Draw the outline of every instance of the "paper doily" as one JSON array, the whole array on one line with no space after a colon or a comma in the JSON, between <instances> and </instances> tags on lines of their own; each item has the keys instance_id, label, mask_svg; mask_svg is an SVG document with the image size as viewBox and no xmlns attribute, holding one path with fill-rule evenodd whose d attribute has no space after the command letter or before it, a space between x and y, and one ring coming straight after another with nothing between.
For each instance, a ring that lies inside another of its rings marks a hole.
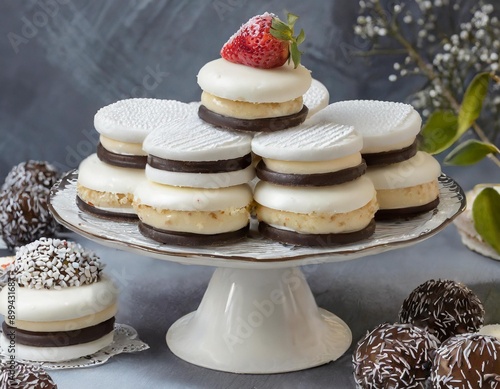
<instances>
[{"instance_id":1,"label":"paper doily","mask_svg":"<svg viewBox=\"0 0 500 389\"><path fill-rule=\"evenodd\" d=\"M137 331L133 327L123 324L115 324L114 331L114 339L111 344L93 354L69 361L57 362L36 362L35 364L42 366L46 370L54 370L82 368L97 366L105 363L112 357L124 353L131 353L143 351L149 349L149 345L139 339ZM9 357L2 351L1 358ZM33 364L35 362L29 361L20 361Z\"/></svg>"}]
</instances>

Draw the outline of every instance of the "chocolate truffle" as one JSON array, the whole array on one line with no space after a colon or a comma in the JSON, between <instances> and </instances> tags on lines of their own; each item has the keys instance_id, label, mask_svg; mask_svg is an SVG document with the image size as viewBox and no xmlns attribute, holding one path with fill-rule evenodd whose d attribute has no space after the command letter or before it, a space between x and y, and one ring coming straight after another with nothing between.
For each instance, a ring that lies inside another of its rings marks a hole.
<instances>
[{"instance_id":1,"label":"chocolate truffle","mask_svg":"<svg viewBox=\"0 0 500 389\"><path fill-rule=\"evenodd\" d=\"M353 355L354 378L359 388L364 389L390 388L394 389L401 388L426 388L434 355L435 350L439 345L439 341L425 330L409 324L390 324L386 323L378 326L359 341Z\"/></svg>"},{"instance_id":2,"label":"chocolate truffle","mask_svg":"<svg viewBox=\"0 0 500 389\"><path fill-rule=\"evenodd\" d=\"M416 287L404 301L399 314L400 323L410 323L426 329L434 335L442 342L450 337L458 334L476 332L482 325L484 321L484 309L480 300L471 290L461 283L450 280L430 280Z\"/></svg>"},{"instance_id":3,"label":"chocolate truffle","mask_svg":"<svg viewBox=\"0 0 500 389\"><path fill-rule=\"evenodd\" d=\"M434 389L461 389L480 388L485 389L489 388L493 389L500 388L500 341L493 337L479 334L462 334L454 337L450 338L437 349L431 373L431 379Z\"/></svg>"},{"instance_id":4,"label":"chocolate truffle","mask_svg":"<svg viewBox=\"0 0 500 389\"><path fill-rule=\"evenodd\" d=\"M33 185L24 188L24 190L17 190L14 186L8 189L0 192L0 232L8 248L11 249L31 242L43 236L52 236L55 232L58 226L48 208L49 190L41 185Z\"/></svg>"},{"instance_id":5,"label":"chocolate truffle","mask_svg":"<svg viewBox=\"0 0 500 389\"><path fill-rule=\"evenodd\" d=\"M60 174L56 168L48 162L42 161L28 160L30 161L23 162L13 167L6 177L1 189L4 190L14 187L18 189L21 189L27 186L40 185L48 189L52 187L59 178Z\"/></svg>"},{"instance_id":6,"label":"chocolate truffle","mask_svg":"<svg viewBox=\"0 0 500 389\"><path fill-rule=\"evenodd\" d=\"M45 371L43 368L37 365L31 365L25 364L15 361L2 361L0 364L0 389L57 389L57 386L49 375Z\"/></svg>"}]
</instances>

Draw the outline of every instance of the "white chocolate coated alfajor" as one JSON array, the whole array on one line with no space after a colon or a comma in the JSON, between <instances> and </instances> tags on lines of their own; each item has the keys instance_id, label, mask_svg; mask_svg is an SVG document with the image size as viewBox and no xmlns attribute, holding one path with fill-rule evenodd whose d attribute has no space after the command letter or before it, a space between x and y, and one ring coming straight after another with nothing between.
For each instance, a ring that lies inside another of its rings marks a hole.
<instances>
[{"instance_id":1,"label":"white chocolate coated alfajor","mask_svg":"<svg viewBox=\"0 0 500 389\"><path fill-rule=\"evenodd\" d=\"M300 64L295 70L292 63L271 69L261 69L230 62L220 57L204 65L200 70L197 77L198 83L202 90L216 96L230 100L254 103L281 103L293 100L305 94L311 86L312 77L309 70Z\"/></svg>"},{"instance_id":2,"label":"white chocolate coated alfajor","mask_svg":"<svg viewBox=\"0 0 500 389\"><path fill-rule=\"evenodd\" d=\"M327 121L319 121L314 123L306 122L298 126L286 130L275 132L257 134L252 141L252 151L261 157L275 160L288 161L301 161L308 162L329 161L349 156L360 152L363 144L362 137L355 131L353 127L334 123Z\"/></svg>"},{"instance_id":3,"label":"white chocolate coated alfajor","mask_svg":"<svg viewBox=\"0 0 500 389\"><path fill-rule=\"evenodd\" d=\"M101 312L112 306L116 305L118 297L118 289L110 278L102 276L98 282L86 285L75 287L70 287L59 289L37 289L26 287L16 287L16 319L21 321L36 322L47 322L64 321L81 318ZM8 288L3 288L0 292L0 313L6 315L8 311Z\"/></svg>"},{"instance_id":4,"label":"white chocolate coated alfajor","mask_svg":"<svg viewBox=\"0 0 500 389\"><path fill-rule=\"evenodd\" d=\"M260 181L256 186L254 196L256 202L264 206L272 209L291 212L308 214L313 212L320 213L346 213L361 208L373 200L376 194L373 184L368 178L363 176L355 180L338 185L321 187L293 187L277 185L268 182Z\"/></svg>"},{"instance_id":5,"label":"white chocolate coated alfajor","mask_svg":"<svg viewBox=\"0 0 500 389\"><path fill-rule=\"evenodd\" d=\"M308 118L312 116L324 108L328 106L330 97L329 92L325 85L319 81L313 78L311 85L307 92L303 96L303 104L308 107Z\"/></svg>"},{"instance_id":6,"label":"white chocolate coated alfajor","mask_svg":"<svg viewBox=\"0 0 500 389\"><path fill-rule=\"evenodd\" d=\"M326 120L337 123L353 126L363 137L363 148L361 152L364 154L382 152L401 149L411 145L414 141L421 128L422 121L420 115L411 105L402 103L370 100L351 100L338 102L331 104L312 117L311 120Z\"/></svg>"},{"instance_id":7,"label":"white chocolate coated alfajor","mask_svg":"<svg viewBox=\"0 0 500 389\"><path fill-rule=\"evenodd\" d=\"M134 205L146 205L158 209L165 209L181 211L218 211L230 208L242 208L248 206L252 201L252 192L249 186L246 184L224 188L215 189L180 187L171 186L158 184L147 180L144 184L138 187L134 195Z\"/></svg>"},{"instance_id":8,"label":"white chocolate coated alfajor","mask_svg":"<svg viewBox=\"0 0 500 389\"><path fill-rule=\"evenodd\" d=\"M252 136L248 134L225 130L215 127L203 121L196 116L192 116L188 118L172 121L150 133L145 139L143 145L143 149L150 155L169 160L184 161L216 161L227 160L242 157L250 153Z\"/></svg>"},{"instance_id":9,"label":"white chocolate coated alfajor","mask_svg":"<svg viewBox=\"0 0 500 389\"><path fill-rule=\"evenodd\" d=\"M174 100L143 98L133 98L118 101L102 108L98 110L94 117L94 125L96 130L102 135L108 138L127 143L142 143L144 139L150 132L172 120L183 118L196 114L196 108L191 105Z\"/></svg>"},{"instance_id":10,"label":"white chocolate coated alfajor","mask_svg":"<svg viewBox=\"0 0 500 389\"><path fill-rule=\"evenodd\" d=\"M38 362L55 362L66 361L93 354L107 346L113 342L114 335L114 331L111 332L96 340L90 342L67 346L59 347L37 347L20 344L16 344L16 358L26 360ZM0 347L4 350L8 349L10 340L6 338L6 336L2 334L0 337Z\"/></svg>"},{"instance_id":11,"label":"white chocolate coated alfajor","mask_svg":"<svg viewBox=\"0 0 500 389\"><path fill-rule=\"evenodd\" d=\"M376 189L388 190L406 188L424 184L435 180L441 175L441 168L439 162L433 157L427 153L419 151L415 156L405 161L384 166L368 167L366 175L373 183Z\"/></svg>"},{"instance_id":12,"label":"white chocolate coated alfajor","mask_svg":"<svg viewBox=\"0 0 500 389\"><path fill-rule=\"evenodd\" d=\"M136 169L119 167L107 164L101 161L96 154L92 154L80 163L78 171L78 184L86 188L96 191L103 192L127 194L132 194L137 186L146 180L144 170L140 169Z\"/></svg>"}]
</instances>

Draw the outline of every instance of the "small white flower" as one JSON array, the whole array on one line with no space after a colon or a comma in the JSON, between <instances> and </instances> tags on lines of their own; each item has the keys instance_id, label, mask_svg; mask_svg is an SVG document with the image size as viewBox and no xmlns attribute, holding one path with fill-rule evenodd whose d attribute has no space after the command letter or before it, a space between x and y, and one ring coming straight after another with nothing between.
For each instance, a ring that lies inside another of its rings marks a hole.
<instances>
[{"instance_id":1,"label":"small white flower","mask_svg":"<svg viewBox=\"0 0 500 389\"><path fill-rule=\"evenodd\" d=\"M390 74L388 78L390 82L395 82L397 80L397 76L394 74Z\"/></svg>"},{"instance_id":2,"label":"small white flower","mask_svg":"<svg viewBox=\"0 0 500 389\"><path fill-rule=\"evenodd\" d=\"M394 70L400 70L401 68L401 64L397 62L396 61L393 65Z\"/></svg>"},{"instance_id":3,"label":"small white flower","mask_svg":"<svg viewBox=\"0 0 500 389\"><path fill-rule=\"evenodd\" d=\"M403 22L407 24L410 24L413 20L412 16L409 14L408 14L403 17Z\"/></svg>"}]
</instances>

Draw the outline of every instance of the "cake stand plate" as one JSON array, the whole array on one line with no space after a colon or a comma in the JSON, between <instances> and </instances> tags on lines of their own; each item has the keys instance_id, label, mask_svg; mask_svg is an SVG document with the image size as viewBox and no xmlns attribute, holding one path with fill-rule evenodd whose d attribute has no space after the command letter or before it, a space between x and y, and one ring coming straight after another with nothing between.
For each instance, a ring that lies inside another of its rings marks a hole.
<instances>
[{"instance_id":1,"label":"cake stand plate","mask_svg":"<svg viewBox=\"0 0 500 389\"><path fill-rule=\"evenodd\" d=\"M350 245L313 248L285 245L261 238L252 223L249 237L239 242L220 246L181 247L162 245L141 235L135 221L120 222L99 218L81 211L75 204L77 172L70 172L51 190L50 207L57 220L66 227L100 244L160 259L187 264L217 267L198 309L175 322L167 332L167 343L173 353L192 364L226 372L264 374L301 370L336 360L349 348L352 340L348 326L334 314L318 308L307 282L298 266L348 260L415 244L436 234L465 209L465 197L461 188L450 178L444 175L439 178L440 205L434 210L410 220L377 223L376 233L370 238Z\"/></svg>"}]
</instances>

